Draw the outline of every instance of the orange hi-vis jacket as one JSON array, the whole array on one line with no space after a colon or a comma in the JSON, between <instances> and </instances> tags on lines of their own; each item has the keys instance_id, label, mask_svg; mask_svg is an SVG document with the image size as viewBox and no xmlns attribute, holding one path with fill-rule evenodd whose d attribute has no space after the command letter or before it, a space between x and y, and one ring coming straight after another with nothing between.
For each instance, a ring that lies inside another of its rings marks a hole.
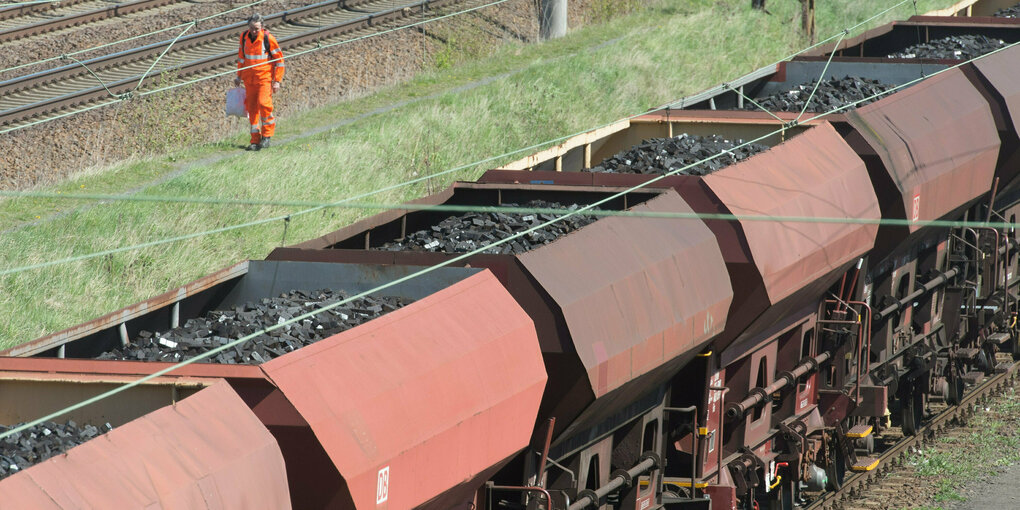
<instances>
[{"instance_id":1,"label":"orange hi-vis jacket","mask_svg":"<svg viewBox=\"0 0 1020 510\"><path fill-rule=\"evenodd\" d=\"M247 83L269 82L271 81L282 82L285 69L282 53L275 37L263 29L259 33L254 42L249 38L247 30L242 33L237 61L238 67L238 77Z\"/></svg>"}]
</instances>

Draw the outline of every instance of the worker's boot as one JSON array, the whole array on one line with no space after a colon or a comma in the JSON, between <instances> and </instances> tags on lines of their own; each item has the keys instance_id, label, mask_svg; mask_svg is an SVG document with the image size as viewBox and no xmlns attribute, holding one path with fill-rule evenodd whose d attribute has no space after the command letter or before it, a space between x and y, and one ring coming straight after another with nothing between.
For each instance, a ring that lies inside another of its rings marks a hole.
<instances>
[{"instance_id":1,"label":"worker's boot","mask_svg":"<svg viewBox=\"0 0 1020 510\"><path fill-rule=\"evenodd\" d=\"M251 143L246 149L248 151L257 151L261 148L260 144L255 143Z\"/></svg>"},{"instance_id":2,"label":"worker's boot","mask_svg":"<svg viewBox=\"0 0 1020 510\"><path fill-rule=\"evenodd\" d=\"M265 136L263 136L260 141L259 146L260 149L269 147L271 137Z\"/></svg>"}]
</instances>

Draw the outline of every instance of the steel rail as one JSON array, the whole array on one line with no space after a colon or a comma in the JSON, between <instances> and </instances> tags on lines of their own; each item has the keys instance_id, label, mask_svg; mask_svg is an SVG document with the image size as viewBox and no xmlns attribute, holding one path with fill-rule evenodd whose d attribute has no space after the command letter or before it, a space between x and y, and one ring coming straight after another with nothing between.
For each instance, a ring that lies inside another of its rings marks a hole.
<instances>
[{"instance_id":1,"label":"steel rail","mask_svg":"<svg viewBox=\"0 0 1020 510\"><path fill-rule=\"evenodd\" d=\"M918 445L947 427L953 419L969 414L981 398L992 395L996 391L1003 390L1015 380L1020 362L1014 362L1007 371L996 374L976 387L964 396L959 404L948 407L923 426L916 435L906 436L879 456L879 467L867 472L849 474L838 491L827 492L807 506L805 510L826 510L840 508L854 496L863 494L868 484L876 480L899 458L909 452L910 448Z\"/></svg>"},{"instance_id":2,"label":"steel rail","mask_svg":"<svg viewBox=\"0 0 1020 510\"><path fill-rule=\"evenodd\" d=\"M73 63L0 82L0 98L21 91L89 74L84 65L95 72L104 71L133 62L156 57L171 40L166 40L83 61L81 64ZM331 0L310 5L290 11L285 11L266 16L264 24L268 29L275 25L317 16L336 11L350 10L373 3L388 3L383 0ZM238 37L241 30L246 26L246 22L238 22L207 30L181 38L175 44L175 53L207 45L213 42Z\"/></svg>"},{"instance_id":3,"label":"steel rail","mask_svg":"<svg viewBox=\"0 0 1020 510\"><path fill-rule=\"evenodd\" d=\"M10 42L66 28L84 25L104 20L130 15L159 7L180 3L185 4L188 0L140 0L133 2L116 4L101 8L40 21L33 23L0 30L0 43ZM67 7L62 1L60 7Z\"/></svg>"},{"instance_id":4,"label":"steel rail","mask_svg":"<svg viewBox=\"0 0 1020 510\"><path fill-rule=\"evenodd\" d=\"M48 3L25 5L18 5L0 8L0 21L4 21L33 14L41 13L63 7L73 6L73 5L86 2L91 0L63 0L59 3Z\"/></svg>"},{"instance_id":5,"label":"steel rail","mask_svg":"<svg viewBox=\"0 0 1020 510\"><path fill-rule=\"evenodd\" d=\"M89 86L5 110L0 113L0 125L14 125L76 108L118 101L134 90L141 72L130 72L127 76L108 83ZM472 0L434 0L405 3L394 8L365 15L342 23L304 30L294 35L277 39L284 51L310 44L320 44L328 40L363 30L368 30L406 18L420 17L426 11L470 2ZM218 69L235 65L236 54L233 50L202 57L209 53L207 46L230 38L230 47L244 24L235 24L217 30L200 33L188 39L188 49L169 53L169 64L159 69L159 72L175 71L180 78L204 75ZM25 86L31 82L36 88L48 86L53 90L60 91L59 72L41 73L30 81L0 83L0 100L14 94L30 97L37 96L39 92ZM162 45L150 45L143 48L120 53L95 63L105 70L140 62L144 56L154 56ZM327 2L331 7L315 4L316 10L337 11L336 5L383 3L379 1L362 0L357 2ZM79 66L66 66L62 68L66 81L73 80L86 71ZM294 13L282 13L275 16L280 21ZM306 10L301 17L311 17ZM68 69L78 67L81 71Z\"/></svg>"}]
</instances>

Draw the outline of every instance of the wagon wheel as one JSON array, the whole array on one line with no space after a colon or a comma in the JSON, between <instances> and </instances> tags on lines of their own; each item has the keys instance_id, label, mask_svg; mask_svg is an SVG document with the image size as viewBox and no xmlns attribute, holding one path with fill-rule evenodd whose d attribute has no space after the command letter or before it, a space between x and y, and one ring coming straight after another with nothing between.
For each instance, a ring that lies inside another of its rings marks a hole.
<instances>
[{"instance_id":1,"label":"wagon wheel","mask_svg":"<svg viewBox=\"0 0 1020 510\"><path fill-rule=\"evenodd\" d=\"M986 375L990 375L992 372L992 363L989 359L994 359L994 355L990 358L985 348L981 348L975 360L975 364L977 369L981 371Z\"/></svg>"},{"instance_id":2,"label":"wagon wheel","mask_svg":"<svg viewBox=\"0 0 1020 510\"><path fill-rule=\"evenodd\" d=\"M834 491L840 490L842 486L847 468L847 459L839 447L835 444L837 440L833 438L830 448L833 458L827 464L825 468L828 484L828 489Z\"/></svg>"},{"instance_id":3,"label":"wagon wheel","mask_svg":"<svg viewBox=\"0 0 1020 510\"><path fill-rule=\"evenodd\" d=\"M780 485L779 506L782 510L795 510L795 503L794 484L785 482Z\"/></svg>"},{"instance_id":4,"label":"wagon wheel","mask_svg":"<svg viewBox=\"0 0 1020 510\"><path fill-rule=\"evenodd\" d=\"M924 405L924 396L922 387L919 383L920 378L909 383L909 387L907 393L901 400L900 410L901 414L901 427L904 435L909 436L916 435L920 430L923 417Z\"/></svg>"},{"instance_id":5,"label":"wagon wheel","mask_svg":"<svg viewBox=\"0 0 1020 510\"><path fill-rule=\"evenodd\" d=\"M946 384L947 384L945 397L948 403L952 405L957 405L961 402L964 391L964 386L959 367L954 366L949 368L946 378Z\"/></svg>"}]
</instances>

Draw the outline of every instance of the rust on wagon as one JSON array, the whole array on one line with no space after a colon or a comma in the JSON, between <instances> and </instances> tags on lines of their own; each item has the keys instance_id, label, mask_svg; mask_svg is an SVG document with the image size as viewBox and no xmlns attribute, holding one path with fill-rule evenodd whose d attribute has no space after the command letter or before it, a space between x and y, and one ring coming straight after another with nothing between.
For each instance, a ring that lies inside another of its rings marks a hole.
<instances>
[{"instance_id":1,"label":"rust on wagon","mask_svg":"<svg viewBox=\"0 0 1020 510\"><path fill-rule=\"evenodd\" d=\"M560 435L568 437L586 425L597 423L619 411L622 402L633 402L656 389L724 329L733 296L724 260L713 233L698 219L610 217L598 221L553 243L518 256L526 270L540 283L562 315L589 386L583 396L575 393L573 405L587 404L578 419ZM670 191L630 209L636 211L693 213L691 208L677 193Z\"/></svg>"},{"instance_id":2,"label":"rust on wagon","mask_svg":"<svg viewBox=\"0 0 1020 510\"><path fill-rule=\"evenodd\" d=\"M878 195L893 198L882 202L882 217L915 220L934 220L942 218L988 192L991 187L1000 145L994 117L988 102L960 69L952 69L879 101L847 113L846 118L855 131L846 138L865 157ZM920 225L911 225L908 232L913 233L920 229Z\"/></svg>"},{"instance_id":3,"label":"rust on wagon","mask_svg":"<svg viewBox=\"0 0 1020 510\"><path fill-rule=\"evenodd\" d=\"M1015 182L1020 174L1017 170L1020 166L1020 91L1020 67L1014 64L1020 56L1020 47L1013 47L974 61L973 66L984 80L991 88L989 98L999 108L993 108L1000 134L1000 140L1002 144L996 175L999 179L999 192L1004 193L1017 187L1020 183Z\"/></svg>"},{"instance_id":4,"label":"rust on wagon","mask_svg":"<svg viewBox=\"0 0 1020 510\"><path fill-rule=\"evenodd\" d=\"M64 372L60 373L4 370L0 372L0 424L12 424L31 421L134 381L139 377L126 375ZM178 401L220 380L209 378L171 377L160 377L128 389L114 396L100 400L82 408L64 413L54 419L58 421L70 419L83 423L120 425L151 411Z\"/></svg>"},{"instance_id":5,"label":"rust on wagon","mask_svg":"<svg viewBox=\"0 0 1020 510\"><path fill-rule=\"evenodd\" d=\"M539 281L561 310L574 341L573 345L587 372L594 397L599 398L684 353L701 346L723 329L732 295L722 255L711 231L698 219L609 217L601 220L568 236L560 241L520 255L521 263ZM673 191L634 207L630 211L693 213L692 209Z\"/></svg>"},{"instance_id":6,"label":"rust on wagon","mask_svg":"<svg viewBox=\"0 0 1020 510\"><path fill-rule=\"evenodd\" d=\"M379 478L391 481L384 503L390 508L454 508L471 503L480 485L529 442L547 377L533 322L489 271L484 271L391 313L262 365L263 370L308 423L341 477L299 496L298 507L320 502L320 498L352 508L377 508ZM304 452L296 452L295 462L301 462Z\"/></svg>"},{"instance_id":7,"label":"rust on wagon","mask_svg":"<svg viewBox=\"0 0 1020 510\"><path fill-rule=\"evenodd\" d=\"M915 15L900 23L905 26L915 26L919 25L961 27L972 27L981 28L993 25L1020 26L1020 19L1003 17L995 17L991 16L994 10L987 15L956 18L934 15ZM987 0L984 4L992 4L993 0ZM1003 6L1007 7L1015 4L1010 0L1011 3Z\"/></svg>"},{"instance_id":8,"label":"rust on wagon","mask_svg":"<svg viewBox=\"0 0 1020 510\"><path fill-rule=\"evenodd\" d=\"M890 50L889 41L900 38L899 46L905 47L911 44L926 43L933 39L947 35L983 31L1000 32L1020 28L1020 19L983 17L977 18L952 18L937 16L913 16L905 21L895 21L867 31L855 37L843 39L837 46L826 44L802 53L798 57L814 57L827 56L835 52L837 56L854 57L879 56L874 49Z\"/></svg>"},{"instance_id":9,"label":"rust on wagon","mask_svg":"<svg viewBox=\"0 0 1020 510\"><path fill-rule=\"evenodd\" d=\"M1020 130L1020 68L1014 64L1020 55L1020 47L1016 46L984 57L971 63L977 70L993 87L1004 100L1008 116L1007 120L1011 122L1015 129Z\"/></svg>"},{"instance_id":10,"label":"rust on wagon","mask_svg":"<svg viewBox=\"0 0 1020 510\"><path fill-rule=\"evenodd\" d=\"M172 406L168 406L136 419L101 436L1 481L0 488L5 506L41 509L74 508L291 508L283 457L274 438L225 382L220 382Z\"/></svg>"},{"instance_id":11,"label":"rust on wagon","mask_svg":"<svg viewBox=\"0 0 1020 510\"><path fill-rule=\"evenodd\" d=\"M686 110L662 110L629 119L625 119L571 138L560 144L540 152L501 166L498 170L517 170L574 172L593 167L613 155L641 143L646 139L674 137L682 133L705 136L714 134L734 138L755 139L768 135L761 143L776 145L824 121L820 119L810 119L800 124L783 129L784 124L795 120L799 115L794 112L778 112L774 114L758 111ZM842 117L830 115L829 120Z\"/></svg>"},{"instance_id":12,"label":"rust on wagon","mask_svg":"<svg viewBox=\"0 0 1020 510\"><path fill-rule=\"evenodd\" d=\"M705 183L733 214L740 216L867 219L876 220L881 218L879 206L864 163L830 124L824 124L768 151L704 177ZM878 229L878 225L814 221L791 222L747 220L739 220L754 261L763 280L770 301L775 304L814 281L863 255L872 247Z\"/></svg>"},{"instance_id":13,"label":"rust on wagon","mask_svg":"<svg viewBox=\"0 0 1020 510\"><path fill-rule=\"evenodd\" d=\"M91 374L136 379L175 365L175 363L161 362L82 359L34 357L0 357L0 371L17 371L29 373L59 374L63 373L78 374ZM191 363L159 377L166 380L186 378L218 378L263 379L263 374L256 365L234 364Z\"/></svg>"},{"instance_id":14,"label":"rust on wagon","mask_svg":"<svg viewBox=\"0 0 1020 510\"><path fill-rule=\"evenodd\" d=\"M550 379L540 414L543 418L557 417L555 435L562 437L568 425L575 429L593 426L617 412L624 412L626 399L614 396L651 387L658 378L679 366L696 352L692 350L652 369L623 388L625 376L620 376L613 385L617 390L589 409L596 396L585 365L578 356L576 342L584 349L592 350L584 339L573 338L560 308L541 281L526 268L522 255L477 254L457 261L453 265L490 269L535 322ZM447 263L459 255L436 252L392 251L365 249L369 244L374 247L400 236L402 220L407 222L407 233L430 224L421 220L429 211L416 211L406 215L388 214L366 219L348 228L290 248L276 249L267 258L271 260L295 260L410 265L420 266ZM452 195L444 194L453 203L493 204L500 197L528 197L555 200L567 197L579 203L588 203L627 188L610 185L594 188L587 188L570 185L506 185L455 183ZM624 209L673 191L656 189L631 192L602 206L606 209ZM572 245L580 232L593 228L600 229L603 219L558 239L546 246ZM564 248L578 257L573 263L583 266L587 258L592 257L589 243L586 248ZM613 232L608 239L634 250L627 235ZM666 236L668 248L682 251L690 248L675 239L675 233ZM724 327L728 316L725 312L713 315L716 327ZM564 176L584 176L576 172L558 172ZM602 278L601 283L611 288L611 281ZM643 239L643 243L655 243L650 239ZM649 248L651 253L660 248Z\"/></svg>"},{"instance_id":15,"label":"rust on wagon","mask_svg":"<svg viewBox=\"0 0 1020 510\"><path fill-rule=\"evenodd\" d=\"M348 239L385 224L400 219L412 210L399 208L385 211L360 220L348 226L313 239L290 246L299 249L315 249L329 246ZM412 200L407 203L415 205L436 205L446 202L453 194L456 187L452 186L433 194ZM371 243L370 236L366 238L366 243Z\"/></svg>"},{"instance_id":16,"label":"rust on wagon","mask_svg":"<svg viewBox=\"0 0 1020 510\"><path fill-rule=\"evenodd\" d=\"M245 274L248 268L248 261L243 261L194 281L186 285L87 322L19 345L0 352L0 356L30 356L42 353L83 337L96 331L118 326L132 319L143 316L153 310L171 305L188 297Z\"/></svg>"},{"instance_id":17,"label":"rust on wagon","mask_svg":"<svg viewBox=\"0 0 1020 510\"><path fill-rule=\"evenodd\" d=\"M635 186L658 178L648 186L674 188L696 213L731 214L727 200L732 201L735 209L746 212L762 201L765 206L778 208L784 215L805 216L812 214L841 217L860 216L875 219L877 201L863 162L828 122L822 122L802 134L734 166L727 167L707 177L678 175L662 178L652 175L573 172L491 170L482 176L479 182L550 182L558 185ZM713 349L723 351L735 341L754 341L760 333L802 307L810 297L825 291L842 272L873 245L876 227L831 224L778 226L781 235L799 252L784 254L776 248L767 224L709 219L704 222L715 236L723 256L733 288L733 299L728 313L726 330L712 342ZM803 170L812 180L789 185L790 189L781 189L774 185L798 178L785 170L790 165ZM708 183L712 182L722 189L729 179L737 180L733 196L719 197ZM808 195L798 196L797 191L811 188L824 195L821 199ZM743 118L748 112L722 112ZM816 243L801 236L806 234L819 237ZM753 235L745 234L743 223L747 223ZM810 262L804 265L800 256L809 256ZM767 200L781 200L775 205Z\"/></svg>"}]
</instances>

